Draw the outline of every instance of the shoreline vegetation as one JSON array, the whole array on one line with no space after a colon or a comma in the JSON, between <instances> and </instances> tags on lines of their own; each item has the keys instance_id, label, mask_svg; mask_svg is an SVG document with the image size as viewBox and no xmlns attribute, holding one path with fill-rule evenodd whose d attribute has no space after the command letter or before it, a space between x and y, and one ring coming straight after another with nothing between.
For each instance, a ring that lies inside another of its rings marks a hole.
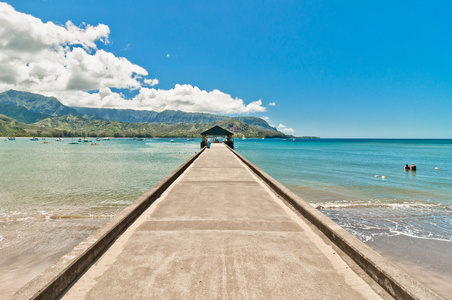
<instances>
[{"instance_id":1,"label":"shoreline vegetation","mask_svg":"<svg viewBox=\"0 0 452 300\"><path fill-rule=\"evenodd\" d=\"M90 119L69 115L58 117L50 117L31 124L26 124L0 114L0 137L34 137L76 137L84 135L84 124L86 124L86 133L87 137L111 137L124 138L141 137L150 138L155 137L188 138L195 138L200 137L200 133L216 125L220 126L228 130L233 132L236 138L244 135L248 138L294 138L294 137L277 131L267 130L262 130L242 122L235 119L231 119L208 123L194 124L188 124L182 123L176 124L154 123L149 124L141 123L128 123L124 122Z\"/></svg>"}]
</instances>

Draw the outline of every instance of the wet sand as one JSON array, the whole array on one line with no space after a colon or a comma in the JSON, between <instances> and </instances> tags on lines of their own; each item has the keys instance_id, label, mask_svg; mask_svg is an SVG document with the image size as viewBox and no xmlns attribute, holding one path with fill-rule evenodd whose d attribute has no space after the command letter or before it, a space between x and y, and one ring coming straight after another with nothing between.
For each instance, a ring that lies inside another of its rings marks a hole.
<instances>
[{"instance_id":1,"label":"wet sand","mask_svg":"<svg viewBox=\"0 0 452 300\"><path fill-rule=\"evenodd\" d=\"M401 236L383 237L379 237L372 241L367 243L370 247L402 269L407 273L445 299L452 299L452 242L441 241L415 238L399 235Z\"/></svg>"},{"instance_id":2,"label":"wet sand","mask_svg":"<svg viewBox=\"0 0 452 300\"><path fill-rule=\"evenodd\" d=\"M0 222L0 234L4 239L0 243L0 299L7 299L27 283L45 270L96 230L104 225L109 219L68 219L64 220L28 221Z\"/></svg>"}]
</instances>

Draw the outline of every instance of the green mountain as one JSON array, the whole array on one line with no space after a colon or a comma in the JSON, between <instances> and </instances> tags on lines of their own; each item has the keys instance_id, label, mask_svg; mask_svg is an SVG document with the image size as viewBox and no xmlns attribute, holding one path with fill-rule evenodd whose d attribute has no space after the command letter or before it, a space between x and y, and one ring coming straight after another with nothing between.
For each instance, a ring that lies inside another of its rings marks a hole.
<instances>
[{"instance_id":1,"label":"green mountain","mask_svg":"<svg viewBox=\"0 0 452 300\"><path fill-rule=\"evenodd\" d=\"M7 136L26 137L36 136L51 137L60 137L83 136L84 132L84 125L86 125L87 135L93 137L101 136L118 137L196 137L200 137L200 133L216 125L218 125L234 133L236 138L240 138L244 135L250 138L260 138L265 137L270 138L285 137L284 133L276 132L271 130L265 131L235 119L228 119L215 122L199 124L185 124L181 123L177 124L151 123L152 124L136 123L130 123L92 119L88 119L69 115L58 117L48 117L32 124L26 124L0 114L0 136L7 137Z\"/></svg>"},{"instance_id":2,"label":"green mountain","mask_svg":"<svg viewBox=\"0 0 452 300\"><path fill-rule=\"evenodd\" d=\"M271 126L263 119L255 117L230 117L212 114L202 113L190 113L179 111L166 110L162 112L148 111L143 111L128 109L115 109L97 108L75 107L71 107L82 114L95 115L107 120L134 123L164 123L168 124L187 123L210 123L234 118L242 122L256 127L262 130L278 131L277 129Z\"/></svg>"},{"instance_id":3,"label":"green mountain","mask_svg":"<svg viewBox=\"0 0 452 300\"><path fill-rule=\"evenodd\" d=\"M236 133L235 137L241 137L243 133L247 137L285 137L283 133L277 132L270 130L264 131L235 119L229 119L208 123L194 123L190 124L184 123L173 124L157 123L131 123L93 119L88 119L68 115L59 117L51 117L38 121L32 125L41 128L48 128L52 130L56 130L64 136L83 136L84 124L86 124L87 135L93 137L101 136L120 137L200 137L200 133L216 125L218 125L232 132Z\"/></svg>"},{"instance_id":4,"label":"green mountain","mask_svg":"<svg viewBox=\"0 0 452 300\"><path fill-rule=\"evenodd\" d=\"M49 115L45 114L36 113L32 112L21 106L15 106L3 104L0 103L0 114L11 118L23 123L30 124L46 118L50 117Z\"/></svg>"},{"instance_id":5,"label":"green mountain","mask_svg":"<svg viewBox=\"0 0 452 300\"><path fill-rule=\"evenodd\" d=\"M2 114L0 136L29 136L33 135L44 136L81 136L85 122L89 136L132 137L136 136L157 137L199 137L199 133L217 125L241 136L251 137L284 137L285 135L269 125L265 120L255 117L231 117L201 113L188 113L180 111L165 111L161 112L113 109L79 108L72 108L65 106L55 98L30 93L11 90L0 94L0 114Z\"/></svg>"},{"instance_id":6,"label":"green mountain","mask_svg":"<svg viewBox=\"0 0 452 300\"><path fill-rule=\"evenodd\" d=\"M260 118L256 117L246 117L240 116L232 118L242 122L255 127L261 130L267 131L268 130L279 132L277 129L269 125L268 122Z\"/></svg>"},{"instance_id":7,"label":"green mountain","mask_svg":"<svg viewBox=\"0 0 452 300\"><path fill-rule=\"evenodd\" d=\"M232 117L203 113L192 113L167 110L162 112L148 111L143 111L128 109L109 109L101 108L69 107L64 105L54 97L46 97L42 95L12 90L0 93L0 113L15 119L21 122L29 124L45 118L45 115L56 116L72 115L73 116L84 116L88 118L107 119L105 120L133 123L156 123L175 124L182 123L191 124L195 123L206 124L234 118L246 124L256 127L261 130L278 132L276 128L270 126L265 120L255 117ZM20 108L26 109L29 113ZM19 107L15 109L10 107ZM36 115L31 114L36 113Z\"/></svg>"},{"instance_id":8,"label":"green mountain","mask_svg":"<svg viewBox=\"0 0 452 300\"><path fill-rule=\"evenodd\" d=\"M0 114L0 135L5 137L10 136L14 136L17 132L20 136L21 135L25 134L24 125L26 124L23 124L17 121L6 116Z\"/></svg>"},{"instance_id":9,"label":"green mountain","mask_svg":"<svg viewBox=\"0 0 452 300\"><path fill-rule=\"evenodd\" d=\"M34 135L39 136L64 136L64 132L57 129L46 128L38 125L32 125L23 123L9 117L0 114L0 136L5 137L13 136L14 137L30 137Z\"/></svg>"},{"instance_id":10,"label":"green mountain","mask_svg":"<svg viewBox=\"0 0 452 300\"><path fill-rule=\"evenodd\" d=\"M29 111L36 113L42 114L46 114L52 116L60 116L67 115L82 116L77 111L71 108L64 105L57 99L53 97L47 97L42 95L12 90L0 93L0 104L6 105L23 107Z\"/></svg>"},{"instance_id":11,"label":"green mountain","mask_svg":"<svg viewBox=\"0 0 452 300\"><path fill-rule=\"evenodd\" d=\"M153 111L144 111L128 109L114 109L98 108L76 107L72 108L82 114L96 115L107 120L134 123L208 123L215 121L224 119L223 117L214 115L196 113L198 114L190 113L186 113L178 111L165 111L161 113Z\"/></svg>"}]
</instances>

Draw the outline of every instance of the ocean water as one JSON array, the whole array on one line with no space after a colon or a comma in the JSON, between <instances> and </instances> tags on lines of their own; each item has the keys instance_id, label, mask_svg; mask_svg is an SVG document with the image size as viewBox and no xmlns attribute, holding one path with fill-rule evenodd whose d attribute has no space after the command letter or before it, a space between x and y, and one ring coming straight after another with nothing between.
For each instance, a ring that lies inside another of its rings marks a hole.
<instances>
[{"instance_id":1,"label":"ocean water","mask_svg":"<svg viewBox=\"0 0 452 300\"><path fill-rule=\"evenodd\" d=\"M417 238L438 240L452 242L452 140L404 140L358 139L280 140L257 140L249 139L245 141L236 140L235 145L238 152L336 222L364 242L371 241L380 236L404 235ZM417 172L405 171L403 166L414 163L417 167Z\"/></svg>"},{"instance_id":2,"label":"ocean water","mask_svg":"<svg viewBox=\"0 0 452 300\"><path fill-rule=\"evenodd\" d=\"M145 141L138 141L131 139L112 139L108 141L92 141L100 145L95 146L90 143L69 144L73 139L68 139L58 142L54 139L48 138L46 140L32 141L28 138L19 138L14 141L6 141L3 137L0 141L0 222L25 221L56 219L97 218L110 217L138 198L142 194L162 179L199 150L199 143L176 138L174 143L167 139L149 139Z\"/></svg>"}]
</instances>

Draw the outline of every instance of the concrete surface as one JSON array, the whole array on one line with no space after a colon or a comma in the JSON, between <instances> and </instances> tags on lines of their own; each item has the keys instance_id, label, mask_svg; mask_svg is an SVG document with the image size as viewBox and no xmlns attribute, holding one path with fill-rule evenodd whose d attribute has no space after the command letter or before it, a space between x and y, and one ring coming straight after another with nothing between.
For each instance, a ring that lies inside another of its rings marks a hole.
<instances>
[{"instance_id":1,"label":"concrete surface","mask_svg":"<svg viewBox=\"0 0 452 300\"><path fill-rule=\"evenodd\" d=\"M389 299L388 295L337 253L337 248L319 235L311 224L296 214L245 166L243 162L222 144L212 144L212 148L205 150L185 172L157 199L65 293L62 299L272 299Z\"/></svg>"}]
</instances>

